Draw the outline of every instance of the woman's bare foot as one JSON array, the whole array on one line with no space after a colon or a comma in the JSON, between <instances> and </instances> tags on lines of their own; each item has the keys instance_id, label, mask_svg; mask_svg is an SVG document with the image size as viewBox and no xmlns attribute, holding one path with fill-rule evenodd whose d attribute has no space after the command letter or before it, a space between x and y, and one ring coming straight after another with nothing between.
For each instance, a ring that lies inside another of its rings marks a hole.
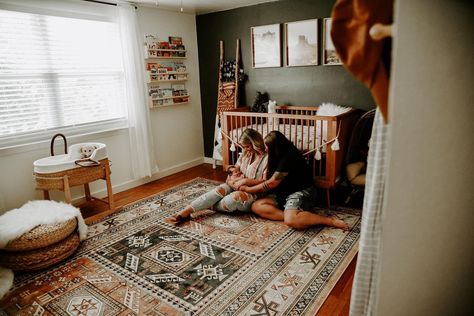
<instances>
[{"instance_id":1,"label":"woman's bare foot","mask_svg":"<svg viewBox=\"0 0 474 316\"><path fill-rule=\"evenodd\" d=\"M179 214L176 214L164 219L163 221L169 224L174 225L179 225L189 220L190 220L193 210L189 208L187 208L177 213Z\"/></svg>"},{"instance_id":2,"label":"woman's bare foot","mask_svg":"<svg viewBox=\"0 0 474 316\"><path fill-rule=\"evenodd\" d=\"M349 226L346 222L336 217L338 216L332 216L330 217L331 221L331 226L342 229L342 230L347 231L349 230Z\"/></svg>"}]
</instances>

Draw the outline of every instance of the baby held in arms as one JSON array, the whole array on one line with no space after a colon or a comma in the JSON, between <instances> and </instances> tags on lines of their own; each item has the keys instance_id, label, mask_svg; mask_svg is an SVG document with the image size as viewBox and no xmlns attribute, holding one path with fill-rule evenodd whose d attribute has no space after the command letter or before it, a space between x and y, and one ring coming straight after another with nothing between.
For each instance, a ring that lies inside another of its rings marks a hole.
<instances>
[{"instance_id":1,"label":"baby held in arms","mask_svg":"<svg viewBox=\"0 0 474 316\"><path fill-rule=\"evenodd\" d=\"M239 166L231 166L226 170L229 174L227 177L226 182L229 186L235 190L238 190L239 182L244 182L242 181L238 181L245 179L245 175L241 171Z\"/></svg>"}]
</instances>

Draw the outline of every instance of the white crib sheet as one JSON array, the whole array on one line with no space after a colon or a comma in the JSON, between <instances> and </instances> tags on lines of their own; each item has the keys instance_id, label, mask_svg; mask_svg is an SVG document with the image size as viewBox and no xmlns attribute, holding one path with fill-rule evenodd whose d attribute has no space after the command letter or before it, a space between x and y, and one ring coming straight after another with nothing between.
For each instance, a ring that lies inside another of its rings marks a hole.
<instances>
[{"instance_id":1,"label":"white crib sheet","mask_svg":"<svg viewBox=\"0 0 474 316\"><path fill-rule=\"evenodd\" d=\"M264 137L270 132L268 131L278 130L294 143L295 143L296 135L298 135L297 145L295 144L299 150L304 152L311 151L317 146L323 146L320 148L321 152L326 152L326 145L323 144L327 141L327 122L322 122L323 126L322 131L323 137L321 142L321 122L317 121L316 127L314 126L291 125L291 132L288 124L277 124L273 125L269 124L255 124L233 129L229 133L229 137L233 142L238 143L238 139L242 133L247 128L252 128L258 131Z\"/></svg>"}]
</instances>

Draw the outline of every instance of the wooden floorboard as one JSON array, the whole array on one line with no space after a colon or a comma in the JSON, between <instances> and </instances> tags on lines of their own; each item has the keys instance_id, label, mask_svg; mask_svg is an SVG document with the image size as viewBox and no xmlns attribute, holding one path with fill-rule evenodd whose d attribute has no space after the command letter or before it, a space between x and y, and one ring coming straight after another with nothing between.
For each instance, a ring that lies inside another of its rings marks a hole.
<instances>
[{"instance_id":1,"label":"wooden floorboard","mask_svg":"<svg viewBox=\"0 0 474 316\"><path fill-rule=\"evenodd\" d=\"M161 192L198 177L220 181L224 181L227 175L219 166L214 170L210 164L203 164L177 173L122 192L114 194L114 198L116 207L116 211L121 209L124 206L142 199L154 194ZM356 263L357 257L355 257L341 277L318 312L317 316L345 316L349 314L349 310L350 298ZM99 220L112 213L107 210L107 206L102 203L92 201L81 206L81 211L87 223L91 223Z\"/></svg>"}]
</instances>

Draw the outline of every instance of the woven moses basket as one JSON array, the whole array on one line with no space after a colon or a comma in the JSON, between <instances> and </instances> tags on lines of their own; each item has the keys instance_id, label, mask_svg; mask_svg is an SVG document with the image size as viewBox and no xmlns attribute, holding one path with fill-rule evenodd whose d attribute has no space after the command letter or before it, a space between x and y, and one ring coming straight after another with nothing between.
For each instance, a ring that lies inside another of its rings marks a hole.
<instances>
[{"instance_id":1,"label":"woven moses basket","mask_svg":"<svg viewBox=\"0 0 474 316\"><path fill-rule=\"evenodd\" d=\"M72 199L71 192L71 187L83 185L87 202L88 201L94 200L108 204L110 210L115 210L110 176L111 172L110 167L110 162L107 157L106 145L102 143L81 143L70 146L68 151L65 135L60 134L56 134L51 141L51 156L39 159L33 162L34 170L34 176L36 183L36 189L43 191L44 200L50 200L49 190L59 190L65 192L65 203L71 203ZM89 183L98 180L105 180L106 184L108 197L105 199L91 196ZM61 155L54 155L54 139L59 136L64 137L65 154ZM84 147L93 151L85 159L83 153Z\"/></svg>"},{"instance_id":2,"label":"woven moses basket","mask_svg":"<svg viewBox=\"0 0 474 316\"><path fill-rule=\"evenodd\" d=\"M77 219L74 218L60 223L52 224L46 224L37 226L28 232L9 242L4 248L0 250L0 266L6 267L19 272L33 271L45 268L55 264L70 256L79 246L80 240L77 230Z\"/></svg>"}]
</instances>

